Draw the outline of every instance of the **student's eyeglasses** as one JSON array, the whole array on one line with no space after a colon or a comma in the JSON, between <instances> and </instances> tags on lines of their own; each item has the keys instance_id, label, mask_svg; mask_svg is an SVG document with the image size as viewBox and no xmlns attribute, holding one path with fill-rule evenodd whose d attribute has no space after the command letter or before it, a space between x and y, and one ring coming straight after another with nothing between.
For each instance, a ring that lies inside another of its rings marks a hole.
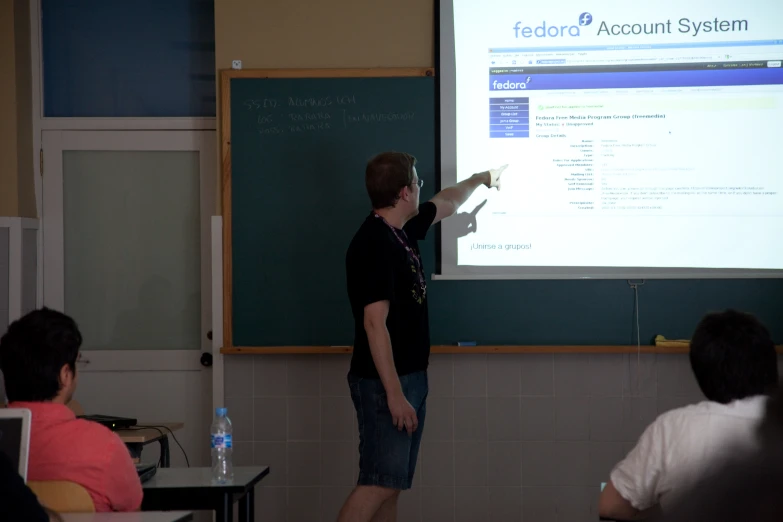
<instances>
[{"instance_id":1,"label":"student's eyeglasses","mask_svg":"<svg viewBox=\"0 0 783 522\"><path fill-rule=\"evenodd\" d=\"M423 187L424 180L423 179L419 179L415 184L419 186L420 188Z\"/></svg>"}]
</instances>

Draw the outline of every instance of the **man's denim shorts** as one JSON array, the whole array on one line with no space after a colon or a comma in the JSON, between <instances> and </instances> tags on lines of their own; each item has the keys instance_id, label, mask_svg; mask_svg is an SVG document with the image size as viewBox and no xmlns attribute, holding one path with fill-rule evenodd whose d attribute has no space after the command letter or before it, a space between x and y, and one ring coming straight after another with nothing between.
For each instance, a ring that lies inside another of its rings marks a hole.
<instances>
[{"instance_id":1,"label":"man's denim shorts","mask_svg":"<svg viewBox=\"0 0 783 522\"><path fill-rule=\"evenodd\" d=\"M378 379L361 378L349 373L348 380L350 391L357 414L359 434L359 451L360 455L358 485L372 485L401 490L409 489L412 483L425 420L428 386L427 371L423 371L399 376L404 395L416 412L419 426L410 436L405 429L399 430L394 426L392 417L387 404L387 398L382 382Z\"/></svg>"}]
</instances>

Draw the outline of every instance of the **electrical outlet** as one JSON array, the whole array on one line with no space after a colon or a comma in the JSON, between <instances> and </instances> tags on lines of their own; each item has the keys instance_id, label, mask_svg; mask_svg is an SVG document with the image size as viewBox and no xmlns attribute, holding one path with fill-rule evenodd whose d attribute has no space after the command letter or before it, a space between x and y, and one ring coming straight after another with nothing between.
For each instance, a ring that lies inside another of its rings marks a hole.
<instances>
[{"instance_id":1,"label":"electrical outlet","mask_svg":"<svg viewBox=\"0 0 783 522\"><path fill-rule=\"evenodd\" d=\"M242 69L242 61L240 60L233 60L232 63L232 68L235 69Z\"/></svg>"}]
</instances>

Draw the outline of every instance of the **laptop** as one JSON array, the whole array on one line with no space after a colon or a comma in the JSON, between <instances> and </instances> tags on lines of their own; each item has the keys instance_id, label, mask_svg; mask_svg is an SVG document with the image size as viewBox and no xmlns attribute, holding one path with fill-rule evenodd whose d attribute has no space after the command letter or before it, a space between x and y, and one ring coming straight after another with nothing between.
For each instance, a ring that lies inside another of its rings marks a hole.
<instances>
[{"instance_id":1,"label":"laptop","mask_svg":"<svg viewBox=\"0 0 783 522\"><path fill-rule=\"evenodd\" d=\"M150 464L136 463L136 469L141 483L145 482L152 478L157 472L157 464Z\"/></svg>"},{"instance_id":2,"label":"laptop","mask_svg":"<svg viewBox=\"0 0 783 522\"><path fill-rule=\"evenodd\" d=\"M78 418L99 423L114 431L130 428L136 426L137 422L137 419L105 415L83 415L78 417Z\"/></svg>"},{"instance_id":3,"label":"laptop","mask_svg":"<svg viewBox=\"0 0 783 522\"><path fill-rule=\"evenodd\" d=\"M18 470L20 476L27 482L27 472L29 452L31 417L31 413L29 409L18 409L0 408L0 452L4 453Z\"/></svg>"}]
</instances>

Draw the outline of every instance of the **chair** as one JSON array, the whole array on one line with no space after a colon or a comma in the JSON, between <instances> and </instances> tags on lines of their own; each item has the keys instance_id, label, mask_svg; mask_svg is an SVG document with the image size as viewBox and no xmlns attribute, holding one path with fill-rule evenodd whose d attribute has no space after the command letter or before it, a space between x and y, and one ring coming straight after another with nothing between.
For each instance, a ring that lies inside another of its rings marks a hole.
<instances>
[{"instance_id":1,"label":"chair","mask_svg":"<svg viewBox=\"0 0 783 522\"><path fill-rule=\"evenodd\" d=\"M67 481L28 481L27 485L36 495L41 503L49 509L59 513L91 513L95 512L95 507L91 497L86 489L82 486L76 483Z\"/></svg>"}]
</instances>

